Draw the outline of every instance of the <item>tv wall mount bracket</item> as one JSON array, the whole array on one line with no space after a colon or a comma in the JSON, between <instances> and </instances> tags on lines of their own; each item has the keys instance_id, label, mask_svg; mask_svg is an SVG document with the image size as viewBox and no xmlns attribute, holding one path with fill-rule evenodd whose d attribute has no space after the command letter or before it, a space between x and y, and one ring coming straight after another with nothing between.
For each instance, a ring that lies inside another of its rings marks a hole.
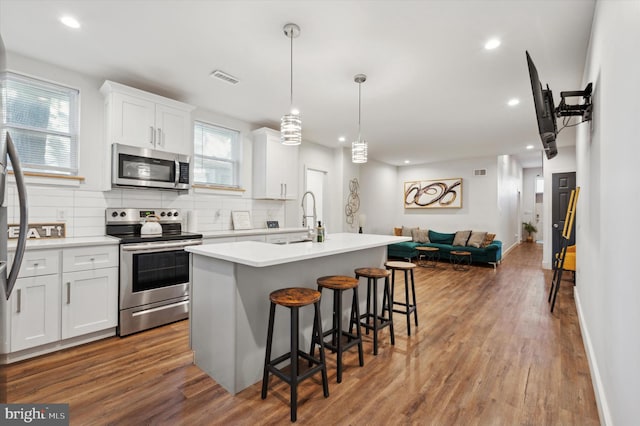
<instances>
[{"instance_id":1,"label":"tv wall mount bracket","mask_svg":"<svg viewBox=\"0 0 640 426\"><path fill-rule=\"evenodd\" d=\"M555 110L556 117L578 116L582 116L582 121L590 121L592 118L592 114L593 106L591 101L592 87L592 83L588 83L584 90L578 91L564 91L560 93L561 99L560 103ZM584 99L584 103L580 104L567 104L565 99L569 97L581 97Z\"/></svg>"}]
</instances>

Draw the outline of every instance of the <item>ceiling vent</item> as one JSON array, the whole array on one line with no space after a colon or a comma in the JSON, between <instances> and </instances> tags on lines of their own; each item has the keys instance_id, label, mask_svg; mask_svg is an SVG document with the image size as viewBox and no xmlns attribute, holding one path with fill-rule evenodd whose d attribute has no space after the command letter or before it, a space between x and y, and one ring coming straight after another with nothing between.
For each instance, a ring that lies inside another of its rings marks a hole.
<instances>
[{"instance_id":1,"label":"ceiling vent","mask_svg":"<svg viewBox=\"0 0 640 426\"><path fill-rule=\"evenodd\" d=\"M231 75L220 70L214 70L210 75L211 77L216 78L231 84L236 84L240 81L237 78Z\"/></svg>"},{"instance_id":2,"label":"ceiling vent","mask_svg":"<svg viewBox=\"0 0 640 426\"><path fill-rule=\"evenodd\" d=\"M474 172L474 176L486 176L487 172L487 169L475 169Z\"/></svg>"}]
</instances>

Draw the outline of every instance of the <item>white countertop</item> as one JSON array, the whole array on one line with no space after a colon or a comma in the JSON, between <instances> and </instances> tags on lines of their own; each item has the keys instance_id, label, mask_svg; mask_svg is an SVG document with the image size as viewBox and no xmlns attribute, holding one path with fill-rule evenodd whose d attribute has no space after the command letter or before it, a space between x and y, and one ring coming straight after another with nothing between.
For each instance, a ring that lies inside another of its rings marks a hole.
<instances>
[{"instance_id":1,"label":"white countertop","mask_svg":"<svg viewBox=\"0 0 640 426\"><path fill-rule=\"evenodd\" d=\"M307 228L301 227L299 228L259 228L243 230L231 230L217 231L201 232L204 238L217 238L238 236L257 235L280 234L286 233L305 232L307 231Z\"/></svg>"},{"instance_id":2,"label":"white countertop","mask_svg":"<svg viewBox=\"0 0 640 426\"><path fill-rule=\"evenodd\" d=\"M187 247L186 250L195 254L255 267L263 267L349 252L382 246L405 241L410 241L412 237L404 237L385 235L346 233L329 234L327 240L322 243L306 242L280 245L262 242L249 241L214 244Z\"/></svg>"},{"instance_id":3,"label":"white countertop","mask_svg":"<svg viewBox=\"0 0 640 426\"><path fill-rule=\"evenodd\" d=\"M119 245L120 239L108 236L95 236L93 237L74 237L50 239L28 239L26 246L27 250L32 249L50 249L65 248L87 246L112 245ZM8 251L15 251L17 240L12 239L8 241Z\"/></svg>"}]
</instances>

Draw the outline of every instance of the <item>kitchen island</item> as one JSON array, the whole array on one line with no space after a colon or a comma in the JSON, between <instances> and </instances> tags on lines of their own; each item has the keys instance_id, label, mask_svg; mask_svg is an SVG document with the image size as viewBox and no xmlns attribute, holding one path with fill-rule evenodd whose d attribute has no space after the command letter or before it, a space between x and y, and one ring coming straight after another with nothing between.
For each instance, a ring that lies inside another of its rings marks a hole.
<instances>
[{"instance_id":1,"label":"kitchen island","mask_svg":"<svg viewBox=\"0 0 640 426\"><path fill-rule=\"evenodd\" d=\"M316 278L328 275L354 275L354 269L360 267L383 267L387 253L387 245L410 240L410 238L382 235L341 233L330 235L324 243L304 242L281 245L250 241L194 246L185 249L193 254L190 317L190 336L196 364L233 395L262 379L269 307L269 294L275 290L287 287L303 287L316 288ZM278 309L276 313L272 355L278 356L289 351L289 316L285 309ZM313 320L313 309L301 309L300 314L300 348L309 347ZM332 304L326 301L322 304L323 330L330 326ZM350 309L350 294L344 294L343 307ZM365 304L366 291L361 291L361 310ZM348 314L344 311L345 321Z\"/></svg>"}]
</instances>

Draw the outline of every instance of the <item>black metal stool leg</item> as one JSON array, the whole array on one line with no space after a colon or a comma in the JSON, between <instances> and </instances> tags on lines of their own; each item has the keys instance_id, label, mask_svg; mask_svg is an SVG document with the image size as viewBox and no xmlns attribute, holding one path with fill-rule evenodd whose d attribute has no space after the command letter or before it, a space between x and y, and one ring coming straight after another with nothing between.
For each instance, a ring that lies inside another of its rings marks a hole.
<instances>
[{"instance_id":1,"label":"black metal stool leg","mask_svg":"<svg viewBox=\"0 0 640 426\"><path fill-rule=\"evenodd\" d=\"M389 323L390 331L391 345L395 345L394 325L393 324L393 311L391 303L389 305ZM385 290L389 295L389 301L391 302L391 298L389 280L387 276L385 279Z\"/></svg>"},{"instance_id":2,"label":"black metal stool leg","mask_svg":"<svg viewBox=\"0 0 640 426\"><path fill-rule=\"evenodd\" d=\"M334 345L337 351L337 382L341 384L342 378L342 370L343 366L342 357L343 353L342 336L342 290L334 290L334 330L333 334L334 338Z\"/></svg>"},{"instance_id":3,"label":"black metal stool leg","mask_svg":"<svg viewBox=\"0 0 640 426\"><path fill-rule=\"evenodd\" d=\"M319 357L321 365L321 370L323 386L323 393L325 398L329 396L328 381L327 374L325 353L324 346L324 342L322 336L323 334L321 324L320 302L319 301L313 304L315 308L316 328L315 332L319 337Z\"/></svg>"},{"instance_id":4,"label":"black metal stool leg","mask_svg":"<svg viewBox=\"0 0 640 426\"><path fill-rule=\"evenodd\" d=\"M417 328L418 325L417 306L416 294L415 287L414 272L412 268L410 271L411 279L411 283L413 298L413 299L414 321Z\"/></svg>"},{"instance_id":5,"label":"black metal stool leg","mask_svg":"<svg viewBox=\"0 0 640 426\"><path fill-rule=\"evenodd\" d=\"M378 355L378 328L379 320L378 322L377 293L377 280L370 278L373 282L373 335L374 355ZM384 308L383 311L384 313Z\"/></svg>"},{"instance_id":6,"label":"black metal stool leg","mask_svg":"<svg viewBox=\"0 0 640 426\"><path fill-rule=\"evenodd\" d=\"M409 337L411 334L411 328L410 323L411 325L410 317L411 315L409 293L408 270L404 270L404 276L405 298L406 315L407 329L407 333Z\"/></svg>"},{"instance_id":7,"label":"black metal stool leg","mask_svg":"<svg viewBox=\"0 0 640 426\"><path fill-rule=\"evenodd\" d=\"M359 364L362 367L364 364L362 337L361 328L359 322L360 315L359 306L358 288L356 286L353 290L353 299L352 306L351 317L356 319L357 322L356 327L356 335L359 340L358 346Z\"/></svg>"},{"instance_id":8,"label":"black metal stool leg","mask_svg":"<svg viewBox=\"0 0 640 426\"><path fill-rule=\"evenodd\" d=\"M272 347L273 332L274 324L274 318L276 305L271 302L270 305L270 312L269 316L268 329L267 344L265 352L265 361L264 365L263 378L261 398L265 399L267 395L267 391L269 379L269 371L268 366L271 360L270 359Z\"/></svg>"},{"instance_id":9,"label":"black metal stool leg","mask_svg":"<svg viewBox=\"0 0 640 426\"><path fill-rule=\"evenodd\" d=\"M295 422L297 418L297 398L298 376L298 320L299 316L298 307L291 307L291 325L290 329L291 337L290 335L291 349L291 362L290 366L291 372L290 395L291 417L291 421ZM322 353L322 346L321 351Z\"/></svg>"}]
</instances>

